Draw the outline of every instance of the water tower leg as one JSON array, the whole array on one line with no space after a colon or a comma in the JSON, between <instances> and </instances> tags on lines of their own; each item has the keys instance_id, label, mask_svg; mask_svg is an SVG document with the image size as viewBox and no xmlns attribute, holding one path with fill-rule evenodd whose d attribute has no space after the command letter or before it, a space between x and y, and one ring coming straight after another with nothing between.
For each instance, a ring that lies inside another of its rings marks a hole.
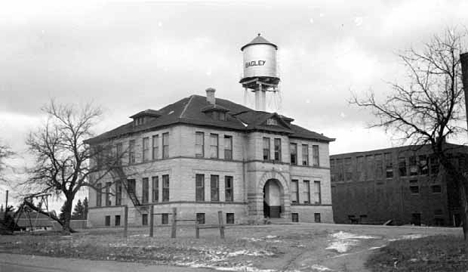
<instances>
[{"instance_id":1,"label":"water tower leg","mask_svg":"<svg viewBox=\"0 0 468 272\"><path fill-rule=\"evenodd\" d=\"M261 103L260 99L261 99L260 95L260 91L258 90L256 90L255 93L255 110L261 110L260 107Z\"/></svg>"}]
</instances>

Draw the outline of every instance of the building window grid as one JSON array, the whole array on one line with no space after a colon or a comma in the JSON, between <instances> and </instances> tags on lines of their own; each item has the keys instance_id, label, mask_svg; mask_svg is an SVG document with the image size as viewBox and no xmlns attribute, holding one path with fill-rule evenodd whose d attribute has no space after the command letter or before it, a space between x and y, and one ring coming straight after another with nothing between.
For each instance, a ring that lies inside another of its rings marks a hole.
<instances>
[{"instance_id":1,"label":"building window grid","mask_svg":"<svg viewBox=\"0 0 468 272\"><path fill-rule=\"evenodd\" d=\"M153 135L152 138L152 160L155 160L159 158L159 135Z\"/></svg>"},{"instance_id":2,"label":"building window grid","mask_svg":"<svg viewBox=\"0 0 468 272\"><path fill-rule=\"evenodd\" d=\"M317 145L313 145L312 148L313 162L313 166L317 166L316 167L320 166L320 161L319 146Z\"/></svg>"},{"instance_id":3,"label":"building window grid","mask_svg":"<svg viewBox=\"0 0 468 272\"><path fill-rule=\"evenodd\" d=\"M406 159L405 157L404 157L400 157L398 158L398 162L399 176L403 177L408 175L407 174Z\"/></svg>"},{"instance_id":4,"label":"building window grid","mask_svg":"<svg viewBox=\"0 0 468 272\"><path fill-rule=\"evenodd\" d=\"M205 188L204 181L204 175L202 174L196 174L196 200L197 202L201 202L205 201L204 192Z\"/></svg>"},{"instance_id":5,"label":"building window grid","mask_svg":"<svg viewBox=\"0 0 468 272\"><path fill-rule=\"evenodd\" d=\"M383 162L382 158L382 154L375 154L375 170L376 168L375 174L375 178L378 179L382 179L384 176Z\"/></svg>"},{"instance_id":6,"label":"building window grid","mask_svg":"<svg viewBox=\"0 0 468 272\"><path fill-rule=\"evenodd\" d=\"M144 137L142 140L142 160L143 162L147 162L149 159L149 137Z\"/></svg>"},{"instance_id":7,"label":"building window grid","mask_svg":"<svg viewBox=\"0 0 468 272\"><path fill-rule=\"evenodd\" d=\"M419 171L420 175L428 175L429 173L429 167L427 157L426 155L419 155L419 159L418 163L419 167Z\"/></svg>"},{"instance_id":8,"label":"building window grid","mask_svg":"<svg viewBox=\"0 0 468 272\"><path fill-rule=\"evenodd\" d=\"M263 160L267 161L270 160L270 138L266 137L264 137L263 140Z\"/></svg>"},{"instance_id":9,"label":"building window grid","mask_svg":"<svg viewBox=\"0 0 468 272\"><path fill-rule=\"evenodd\" d=\"M310 181L308 180L304 180L303 183L303 200L305 204L310 204Z\"/></svg>"},{"instance_id":10,"label":"building window grid","mask_svg":"<svg viewBox=\"0 0 468 272\"><path fill-rule=\"evenodd\" d=\"M163 153L162 155L163 159L165 159L169 158L169 133L165 132L167 133L163 133L162 136Z\"/></svg>"},{"instance_id":11,"label":"building window grid","mask_svg":"<svg viewBox=\"0 0 468 272\"><path fill-rule=\"evenodd\" d=\"M296 165L297 165L297 144L295 143L291 143L290 146L290 160L291 164Z\"/></svg>"},{"instance_id":12,"label":"building window grid","mask_svg":"<svg viewBox=\"0 0 468 272\"><path fill-rule=\"evenodd\" d=\"M336 166L335 164L336 170L336 177L337 181L344 181L343 161L343 159L339 158L337 159L336 160Z\"/></svg>"},{"instance_id":13,"label":"building window grid","mask_svg":"<svg viewBox=\"0 0 468 272\"><path fill-rule=\"evenodd\" d=\"M159 177L157 176L153 176L152 179L152 202L159 202Z\"/></svg>"},{"instance_id":14,"label":"building window grid","mask_svg":"<svg viewBox=\"0 0 468 272\"><path fill-rule=\"evenodd\" d=\"M210 134L210 158L215 158L216 160L219 156L219 141L218 134Z\"/></svg>"},{"instance_id":15,"label":"building window grid","mask_svg":"<svg viewBox=\"0 0 468 272\"><path fill-rule=\"evenodd\" d=\"M352 181L353 177L352 161L350 157L348 158L344 158L344 177L345 181Z\"/></svg>"},{"instance_id":16,"label":"building window grid","mask_svg":"<svg viewBox=\"0 0 468 272\"><path fill-rule=\"evenodd\" d=\"M105 197L105 206L111 206L111 193L110 191L112 183L110 182L106 182Z\"/></svg>"},{"instance_id":17,"label":"building window grid","mask_svg":"<svg viewBox=\"0 0 468 272\"><path fill-rule=\"evenodd\" d=\"M169 189L170 182L169 181L169 175L163 175L162 178L163 187L162 190L162 201L164 202L168 202L170 198L169 193L170 192Z\"/></svg>"},{"instance_id":18,"label":"building window grid","mask_svg":"<svg viewBox=\"0 0 468 272\"><path fill-rule=\"evenodd\" d=\"M117 181L115 185L116 186L115 205L117 206L122 205L122 183L119 181Z\"/></svg>"},{"instance_id":19,"label":"building window grid","mask_svg":"<svg viewBox=\"0 0 468 272\"><path fill-rule=\"evenodd\" d=\"M390 153L385 153L384 156L385 163L385 167L386 175L385 173L386 178L393 178L393 165L392 154Z\"/></svg>"},{"instance_id":20,"label":"building window grid","mask_svg":"<svg viewBox=\"0 0 468 272\"><path fill-rule=\"evenodd\" d=\"M97 207L101 207L102 205L102 185L103 184L99 183L95 186L97 187L96 190L96 205Z\"/></svg>"},{"instance_id":21,"label":"building window grid","mask_svg":"<svg viewBox=\"0 0 468 272\"><path fill-rule=\"evenodd\" d=\"M233 158L233 140L232 136L226 135L224 137L224 159L228 160L232 160Z\"/></svg>"},{"instance_id":22,"label":"building window grid","mask_svg":"<svg viewBox=\"0 0 468 272\"><path fill-rule=\"evenodd\" d=\"M298 184L298 180L292 180L291 183L291 202L294 203L299 203L299 195Z\"/></svg>"},{"instance_id":23,"label":"building window grid","mask_svg":"<svg viewBox=\"0 0 468 272\"><path fill-rule=\"evenodd\" d=\"M142 203L144 204L148 203L149 199L149 178L143 178L142 181Z\"/></svg>"},{"instance_id":24,"label":"building window grid","mask_svg":"<svg viewBox=\"0 0 468 272\"><path fill-rule=\"evenodd\" d=\"M322 203L321 194L321 182L319 181L314 181L314 200L315 204L320 204Z\"/></svg>"},{"instance_id":25,"label":"building window grid","mask_svg":"<svg viewBox=\"0 0 468 272\"><path fill-rule=\"evenodd\" d=\"M220 201L219 196L219 176L217 175L211 175L210 180L211 199L212 202L218 202Z\"/></svg>"},{"instance_id":26,"label":"building window grid","mask_svg":"<svg viewBox=\"0 0 468 272\"><path fill-rule=\"evenodd\" d=\"M418 175L418 168L416 156L410 156L409 159L409 172L410 176L414 176Z\"/></svg>"},{"instance_id":27,"label":"building window grid","mask_svg":"<svg viewBox=\"0 0 468 272\"><path fill-rule=\"evenodd\" d=\"M304 166L308 166L309 164L309 154L308 145L306 144L302 144L302 165Z\"/></svg>"},{"instance_id":28,"label":"building window grid","mask_svg":"<svg viewBox=\"0 0 468 272\"><path fill-rule=\"evenodd\" d=\"M129 143L129 164L134 164L135 162L135 140L130 140Z\"/></svg>"},{"instance_id":29,"label":"building window grid","mask_svg":"<svg viewBox=\"0 0 468 272\"><path fill-rule=\"evenodd\" d=\"M278 162L281 162L281 139L279 138L275 138L274 141L274 160Z\"/></svg>"},{"instance_id":30,"label":"building window grid","mask_svg":"<svg viewBox=\"0 0 468 272\"><path fill-rule=\"evenodd\" d=\"M199 158L203 158L204 156L204 133L202 132L196 132L195 152L195 156Z\"/></svg>"},{"instance_id":31,"label":"building window grid","mask_svg":"<svg viewBox=\"0 0 468 272\"><path fill-rule=\"evenodd\" d=\"M225 176L225 202L233 202L234 198L234 192L233 177L231 176Z\"/></svg>"}]
</instances>

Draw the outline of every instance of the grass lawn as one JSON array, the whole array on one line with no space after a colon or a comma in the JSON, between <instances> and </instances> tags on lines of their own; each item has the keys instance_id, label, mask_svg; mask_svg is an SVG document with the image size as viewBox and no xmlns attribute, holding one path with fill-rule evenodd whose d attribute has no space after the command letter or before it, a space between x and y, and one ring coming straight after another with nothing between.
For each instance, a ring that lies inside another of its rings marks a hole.
<instances>
[{"instance_id":1,"label":"grass lawn","mask_svg":"<svg viewBox=\"0 0 468 272\"><path fill-rule=\"evenodd\" d=\"M89 229L67 236L62 236L58 233L21 233L10 236L0 236L0 252L57 257L64 257L97 260L109 260L190 267L204 267L227 271L272 272L282 271L286 272L336 272L357 271L361 272L382 271L467 271L466 251L462 248L460 237L452 238L461 232L461 229L447 228L401 227L298 223L282 225L241 226L230 226L226 228L226 239L221 239L218 229L200 229L200 239L195 239L195 230L193 226L178 226L176 239L170 239L170 227L157 227L154 231L154 237L148 237L148 228L131 228L126 239L121 228ZM430 238L410 240L392 241L412 237L426 237ZM441 270L429 270L425 268L435 266L445 267ZM410 270L399 270L405 267L414 267ZM422 248L431 248L427 254ZM370 255L372 259L365 266ZM395 260L398 267L394 269Z\"/></svg>"},{"instance_id":2,"label":"grass lawn","mask_svg":"<svg viewBox=\"0 0 468 272\"><path fill-rule=\"evenodd\" d=\"M460 236L442 236L434 236L411 240L405 240L393 241L387 246L372 254L366 263L367 267L376 272L397 271L429 271L452 272L468 271L468 264L467 245Z\"/></svg>"}]
</instances>

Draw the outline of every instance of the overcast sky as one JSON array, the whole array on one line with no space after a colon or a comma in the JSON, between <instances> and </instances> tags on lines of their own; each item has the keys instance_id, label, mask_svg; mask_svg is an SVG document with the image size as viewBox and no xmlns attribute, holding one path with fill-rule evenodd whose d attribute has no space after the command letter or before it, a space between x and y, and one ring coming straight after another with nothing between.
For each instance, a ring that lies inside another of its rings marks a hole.
<instances>
[{"instance_id":1,"label":"overcast sky","mask_svg":"<svg viewBox=\"0 0 468 272\"><path fill-rule=\"evenodd\" d=\"M205 95L205 88L212 87L216 89L216 96L244 104L244 91L238 82L241 76L242 56L240 48L261 33L264 38L277 45L280 76L280 107L270 101L270 108L295 119L296 124L337 139L329 146L332 154L389 147L399 144L379 130L365 128L372 118L369 113L348 105L351 90L361 95L371 89L383 95L390 91L385 81L401 81L402 69L395 52L426 42L432 35L453 27L462 28L468 25L468 1L436 1L426 0L404 1L324 1L299 2L245 1L236 4L223 1L83 1L69 3L41 1L0 3L0 139L12 146L18 153L23 153L25 135L40 124L42 118L40 109L51 97L65 103L79 103L92 102L103 107L106 113L95 132L100 133L130 121L128 117L144 109L157 109L193 94Z\"/></svg>"}]
</instances>

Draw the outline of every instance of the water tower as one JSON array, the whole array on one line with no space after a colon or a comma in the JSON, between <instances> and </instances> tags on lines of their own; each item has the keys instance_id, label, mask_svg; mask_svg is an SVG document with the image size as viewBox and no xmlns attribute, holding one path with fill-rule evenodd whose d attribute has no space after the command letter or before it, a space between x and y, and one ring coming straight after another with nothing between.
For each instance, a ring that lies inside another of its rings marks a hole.
<instances>
[{"instance_id":1,"label":"water tower","mask_svg":"<svg viewBox=\"0 0 468 272\"><path fill-rule=\"evenodd\" d=\"M276 52L278 48L276 45L268 41L259 34L258 36L249 43L243 46L241 50L243 53L243 75L240 82L247 92L249 90L255 93L255 109L261 111L265 111L266 107L266 93L271 92L276 93L278 90L278 85L280 81L277 71L277 63Z\"/></svg>"}]
</instances>

